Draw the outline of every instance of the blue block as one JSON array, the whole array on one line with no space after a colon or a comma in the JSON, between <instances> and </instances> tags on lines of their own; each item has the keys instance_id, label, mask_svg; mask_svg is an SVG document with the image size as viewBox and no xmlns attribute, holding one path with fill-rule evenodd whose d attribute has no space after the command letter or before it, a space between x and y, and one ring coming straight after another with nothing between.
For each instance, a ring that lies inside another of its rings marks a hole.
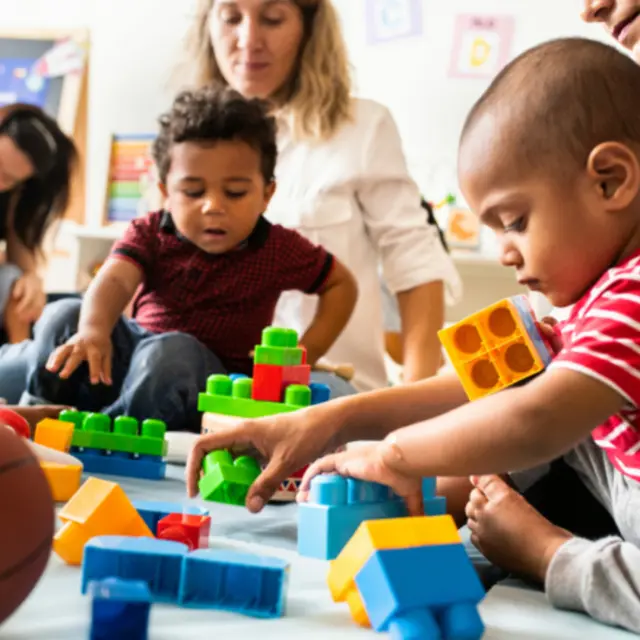
<instances>
[{"instance_id":1,"label":"blue block","mask_svg":"<svg viewBox=\"0 0 640 640\"><path fill-rule=\"evenodd\" d=\"M223 550L204 549L195 551L185 556L183 563L179 600L179 605L192 607L221 609L263 618L281 617L284 612L288 580L289 566L287 562L281 559Z\"/></svg>"},{"instance_id":2,"label":"blue block","mask_svg":"<svg viewBox=\"0 0 640 640\"><path fill-rule=\"evenodd\" d=\"M425 477L422 481L422 489L424 501L435 497L436 491L436 477Z\"/></svg>"},{"instance_id":3,"label":"blue block","mask_svg":"<svg viewBox=\"0 0 640 640\"><path fill-rule=\"evenodd\" d=\"M315 405L323 403L329 401L331 395L331 391L329 386L325 384L321 383L310 383L309 387L311 391L311 405Z\"/></svg>"},{"instance_id":4,"label":"blue block","mask_svg":"<svg viewBox=\"0 0 640 640\"><path fill-rule=\"evenodd\" d=\"M469 607L475 608L486 594L462 544L451 544L375 551L354 578L372 627L377 631L387 631L392 620L402 620L407 613L426 608L439 618L453 605L464 605L459 611L469 612ZM465 625L468 617L465 612Z\"/></svg>"},{"instance_id":5,"label":"blue block","mask_svg":"<svg viewBox=\"0 0 640 640\"><path fill-rule=\"evenodd\" d=\"M102 581L92 581L89 586L89 594L92 598L92 618L90 636L90 640L113 640L117 638L124 640L147 640L151 598L147 583L139 581L125 581L115 578L109 578Z\"/></svg>"},{"instance_id":6,"label":"blue block","mask_svg":"<svg viewBox=\"0 0 640 640\"><path fill-rule=\"evenodd\" d=\"M425 515L431 516L444 515L446 514L446 498L442 496L432 498L424 500L424 511Z\"/></svg>"},{"instance_id":7,"label":"blue block","mask_svg":"<svg viewBox=\"0 0 640 640\"><path fill-rule=\"evenodd\" d=\"M442 635L437 621L433 613L428 609L415 609L402 614L390 621L389 626L389 634L392 640L442 640Z\"/></svg>"},{"instance_id":8,"label":"blue block","mask_svg":"<svg viewBox=\"0 0 640 640\"><path fill-rule=\"evenodd\" d=\"M166 470L166 463L158 456L143 456L135 457L130 454L115 453L106 453L100 450L92 449L79 449L72 446L71 453L83 463L85 473L123 476L143 479L156 480L164 479Z\"/></svg>"},{"instance_id":9,"label":"blue block","mask_svg":"<svg viewBox=\"0 0 640 640\"><path fill-rule=\"evenodd\" d=\"M309 501L298 506L298 553L304 556L327 560L335 559L362 522L366 520L401 517L407 514L405 504L386 487L381 485L333 475L320 475L312 480Z\"/></svg>"},{"instance_id":10,"label":"blue block","mask_svg":"<svg viewBox=\"0 0 640 640\"><path fill-rule=\"evenodd\" d=\"M185 505L177 503L173 503L157 501L140 501L132 501L132 503L149 528L154 534L157 530L158 522L163 518L173 513L179 513L191 515L200 515L204 516L209 515L209 511L195 505Z\"/></svg>"},{"instance_id":11,"label":"blue block","mask_svg":"<svg viewBox=\"0 0 640 640\"><path fill-rule=\"evenodd\" d=\"M230 380L233 382L238 379L244 379L248 378L248 376L244 374L236 373L229 375Z\"/></svg>"},{"instance_id":12,"label":"blue block","mask_svg":"<svg viewBox=\"0 0 640 640\"><path fill-rule=\"evenodd\" d=\"M175 603L178 597L182 560L188 552L188 547L181 543L171 541L140 537L110 536L100 536L92 539L86 544L83 557L81 588L84 594L90 582L110 577L147 582L154 601Z\"/></svg>"},{"instance_id":13,"label":"blue block","mask_svg":"<svg viewBox=\"0 0 640 640\"><path fill-rule=\"evenodd\" d=\"M546 368L550 365L553 359L553 355L547 346L536 324L534 316L532 316L531 309L526 296L522 295L510 297L510 299L517 311L520 318L525 326L528 334L535 346L538 353Z\"/></svg>"}]
</instances>

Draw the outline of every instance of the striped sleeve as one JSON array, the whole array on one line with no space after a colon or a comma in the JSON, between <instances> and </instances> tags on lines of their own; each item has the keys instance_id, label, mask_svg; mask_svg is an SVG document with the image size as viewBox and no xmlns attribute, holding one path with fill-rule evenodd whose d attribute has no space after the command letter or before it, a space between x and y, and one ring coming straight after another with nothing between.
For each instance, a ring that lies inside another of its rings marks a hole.
<instances>
[{"instance_id":1,"label":"striped sleeve","mask_svg":"<svg viewBox=\"0 0 640 640\"><path fill-rule=\"evenodd\" d=\"M634 407L640 407L640 279L634 279L633 273L618 279L594 300L573 320L574 326L570 327L572 336L569 344L565 343L564 347L552 363L552 368L562 367L581 372L607 385L616 391Z\"/></svg>"}]
</instances>

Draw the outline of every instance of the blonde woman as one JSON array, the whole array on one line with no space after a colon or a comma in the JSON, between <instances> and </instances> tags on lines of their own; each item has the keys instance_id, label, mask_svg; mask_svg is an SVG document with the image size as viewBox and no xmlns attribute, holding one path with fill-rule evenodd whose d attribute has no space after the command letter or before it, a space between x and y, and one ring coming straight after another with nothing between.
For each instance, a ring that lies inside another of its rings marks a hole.
<instances>
[{"instance_id":1,"label":"blonde woman","mask_svg":"<svg viewBox=\"0 0 640 640\"><path fill-rule=\"evenodd\" d=\"M197 86L213 83L229 85L247 97L268 98L279 121L279 157L276 171L277 189L267 213L270 220L296 229L312 241L324 245L356 275L361 295L349 325L327 355L329 363L352 363L355 368L354 387L360 391L387 385L384 363L384 333L378 268L380 264L389 289L397 296L402 321L403 355L407 382L434 375L440 364L440 351L437 333L443 322L445 295L454 300L459 294L460 284L456 270L442 247L436 229L426 224L417 186L409 176L396 125L387 109L375 102L353 98L346 51L336 12L330 0L200 0L187 42L187 57L180 76ZM314 315L315 301L301 294L285 293L279 305L275 322L302 331ZM315 380L330 384L334 396L352 393L353 387L335 376L315 372Z\"/></svg>"}]
</instances>

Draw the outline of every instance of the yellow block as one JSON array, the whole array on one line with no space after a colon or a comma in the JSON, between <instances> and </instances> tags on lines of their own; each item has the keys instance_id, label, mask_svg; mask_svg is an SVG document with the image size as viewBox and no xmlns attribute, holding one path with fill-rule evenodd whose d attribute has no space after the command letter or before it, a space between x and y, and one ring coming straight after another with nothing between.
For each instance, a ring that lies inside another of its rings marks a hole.
<instances>
[{"instance_id":1,"label":"yellow block","mask_svg":"<svg viewBox=\"0 0 640 640\"><path fill-rule=\"evenodd\" d=\"M37 424L34 439L36 443L59 451L68 452L70 448L74 429L73 423L47 418Z\"/></svg>"},{"instance_id":2,"label":"yellow block","mask_svg":"<svg viewBox=\"0 0 640 640\"><path fill-rule=\"evenodd\" d=\"M366 626L370 624L355 584L355 576L374 552L380 550L407 548L434 545L461 544L461 539L453 518L448 515L376 520L363 522L335 560L331 561L328 577L328 585L334 601L348 603L352 616L357 623Z\"/></svg>"},{"instance_id":3,"label":"yellow block","mask_svg":"<svg viewBox=\"0 0 640 640\"><path fill-rule=\"evenodd\" d=\"M56 463L42 461L40 465L44 472L49 484L53 497L54 501L59 502L64 502L70 499L79 489L83 467L76 465L64 465Z\"/></svg>"},{"instance_id":4,"label":"yellow block","mask_svg":"<svg viewBox=\"0 0 640 640\"><path fill-rule=\"evenodd\" d=\"M66 525L55 535L53 547L57 554L69 564L81 564L83 548L87 541L94 537L104 535L118 535L138 537L154 537L149 529L120 486L112 482L90 477L63 508L59 515L60 520Z\"/></svg>"},{"instance_id":5,"label":"yellow block","mask_svg":"<svg viewBox=\"0 0 640 640\"><path fill-rule=\"evenodd\" d=\"M476 399L512 385L543 370L544 364L513 302L508 298L486 308L439 332L439 337L470 400Z\"/></svg>"}]
</instances>

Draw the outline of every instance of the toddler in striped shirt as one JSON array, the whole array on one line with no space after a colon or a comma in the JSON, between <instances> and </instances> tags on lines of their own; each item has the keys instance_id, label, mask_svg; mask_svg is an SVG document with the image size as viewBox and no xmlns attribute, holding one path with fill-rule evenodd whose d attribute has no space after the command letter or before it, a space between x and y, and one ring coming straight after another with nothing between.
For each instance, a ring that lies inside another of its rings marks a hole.
<instances>
[{"instance_id":1,"label":"toddler in striped shirt","mask_svg":"<svg viewBox=\"0 0 640 640\"><path fill-rule=\"evenodd\" d=\"M640 631L640 66L610 46L583 39L561 39L532 48L507 66L475 105L462 131L458 165L461 187L470 206L499 237L502 264L514 268L519 283L544 294L555 307L573 307L568 320L545 330L555 335L556 356L548 370L522 387L509 389L468 404L456 376L441 376L412 386L348 398L314 411L328 424L333 423L332 446L363 435L367 419L383 441L323 457L308 468L299 499L305 500L311 478L319 472L336 472L391 485L417 514L421 510L420 476L440 475L439 488L460 524L467 522L473 543L496 567L540 582L554 606L587 612L602 622ZM286 417L288 428L311 428L315 414Z\"/></svg>"}]
</instances>

